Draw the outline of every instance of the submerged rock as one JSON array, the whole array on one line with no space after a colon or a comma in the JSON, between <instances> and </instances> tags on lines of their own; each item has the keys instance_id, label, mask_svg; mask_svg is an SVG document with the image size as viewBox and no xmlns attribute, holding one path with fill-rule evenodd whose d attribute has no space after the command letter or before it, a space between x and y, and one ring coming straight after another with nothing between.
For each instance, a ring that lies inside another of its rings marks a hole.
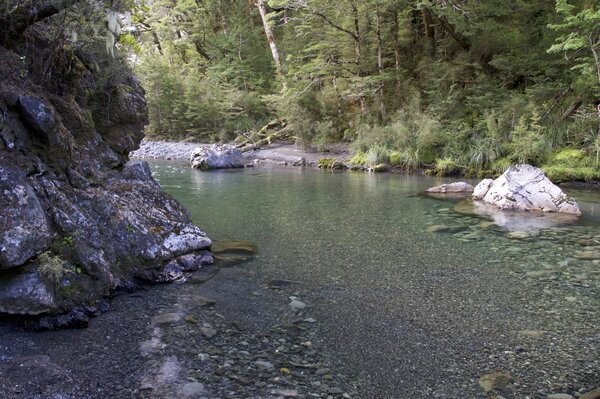
<instances>
[{"instance_id":1,"label":"submerged rock","mask_svg":"<svg viewBox=\"0 0 600 399\"><path fill-rule=\"evenodd\" d=\"M472 185L465 182L452 182L454 183L442 184L442 185L430 188L425 191L427 193L465 193L469 193L473 192L474 188Z\"/></svg>"},{"instance_id":2,"label":"submerged rock","mask_svg":"<svg viewBox=\"0 0 600 399\"><path fill-rule=\"evenodd\" d=\"M478 382L482 389L486 392L488 392L496 390L501 391L507 388L513 381L512 375L506 372L498 371L488 374L484 375L480 378Z\"/></svg>"},{"instance_id":3,"label":"submerged rock","mask_svg":"<svg viewBox=\"0 0 600 399\"><path fill-rule=\"evenodd\" d=\"M233 146L220 144L215 144L205 147L197 147L192 153L190 161L193 168L198 169L211 169L234 168L239 168L244 167L246 161L240 150Z\"/></svg>"},{"instance_id":4,"label":"submerged rock","mask_svg":"<svg viewBox=\"0 0 600 399\"><path fill-rule=\"evenodd\" d=\"M480 199L484 202L505 210L555 212L582 215L577 203L574 199L570 198L557 186L552 183L545 175L541 169L525 164L510 167L498 178L492 182L484 180L477 186L478 190L474 195L474 199Z\"/></svg>"}]
</instances>

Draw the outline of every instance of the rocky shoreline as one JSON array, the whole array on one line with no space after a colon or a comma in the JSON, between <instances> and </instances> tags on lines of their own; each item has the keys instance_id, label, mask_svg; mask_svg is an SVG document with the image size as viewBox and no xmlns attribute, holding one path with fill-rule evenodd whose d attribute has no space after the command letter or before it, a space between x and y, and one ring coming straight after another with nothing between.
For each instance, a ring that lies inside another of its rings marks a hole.
<instances>
[{"instance_id":1,"label":"rocky shoreline","mask_svg":"<svg viewBox=\"0 0 600 399\"><path fill-rule=\"evenodd\" d=\"M344 145L331 146L329 152L320 152L315 149L302 149L291 144L283 142L278 142L270 145L262 149L251 151L243 154L246 164L259 164L299 166L317 166L320 159L331 157L345 159L349 158L350 154L348 146ZM195 148L209 146L206 144L198 143L155 141L145 140L140 143L140 148L130 153L131 159L159 159L183 161L189 162Z\"/></svg>"}]
</instances>

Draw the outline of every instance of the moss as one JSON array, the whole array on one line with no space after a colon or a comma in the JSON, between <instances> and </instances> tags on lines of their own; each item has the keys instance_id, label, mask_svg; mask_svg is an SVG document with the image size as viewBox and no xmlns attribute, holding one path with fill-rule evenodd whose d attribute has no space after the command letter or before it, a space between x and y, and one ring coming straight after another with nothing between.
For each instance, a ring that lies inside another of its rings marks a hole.
<instances>
[{"instance_id":1,"label":"moss","mask_svg":"<svg viewBox=\"0 0 600 399\"><path fill-rule=\"evenodd\" d=\"M336 160L335 158L322 158L317 161L317 163L318 167L323 168L330 168L331 166Z\"/></svg>"},{"instance_id":2,"label":"moss","mask_svg":"<svg viewBox=\"0 0 600 399\"><path fill-rule=\"evenodd\" d=\"M553 155L552 160L553 162L564 163L572 163L576 162L579 163L586 155L582 150L576 149L565 149L560 151Z\"/></svg>"},{"instance_id":3,"label":"moss","mask_svg":"<svg viewBox=\"0 0 600 399\"><path fill-rule=\"evenodd\" d=\"M366 153L364 152L357 152L348 162L352 165L366 165L368 158Z\"/></svg>"},{"instance_id":4,"label":"moss","mask_svg":"<svg viewBox=\"0 0 600 399\"><path fill-rule=\"evenodd\" d=\"M554 182L561 182L574 180L577 181L600 181L600 171L598 168L581 166L579 167L571 167L560 165L553 165L551 166L543 166L542 169L550 180Z\"/></svg>"}]
</instances>

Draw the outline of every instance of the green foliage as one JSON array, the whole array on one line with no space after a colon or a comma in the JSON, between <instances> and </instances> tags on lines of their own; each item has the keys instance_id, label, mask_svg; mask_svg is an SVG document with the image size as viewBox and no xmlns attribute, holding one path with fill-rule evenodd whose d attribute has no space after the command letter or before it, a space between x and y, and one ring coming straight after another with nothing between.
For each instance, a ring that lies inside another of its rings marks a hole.
<instances>
[{"instance_id":1,"label":"green foliage","mask_svg":"<svg viewBox=\"0 0 600 399\"><path fill-rule=\"evenodd\" d=\"M317 163L318 167L325 168L331 168L334 163L337 160L334 158L322 158L317 161Z\"/></svg>"},{"instance_id":2,"label":"green foliage","mask_svg":"<svg viewBox=\"0 0 600 399\"><path fill-rule=\"evenodd\" d=\"M252 3L229 0L186 1L158 0L138 8L133 15L140 32L132 34L139 44L138 48L128 35L120 35L120 46L139 56L136 69L146 89L150 116L149 135L181 140L228 141L241 136L258 138L255 132L275 117L286 121L299 146L315 144L321 151L334 142L349 141L356 154L352 163L371 166L382 161L409 170L427 167L444 174L470 170L470 174L500 173L512 163L549 164L551 153L568 146L600 159L600 120L595 108L600 100L600 6L591 0L558 0L554 2L442 1L322 1L270 0L267 13L286 74L278 75L257 9Z\"/></svg>"},{"instance_id":3,"label":"green foliage","mask_svg":"<svg viewBox=\"0 0 600 399\"><path fill-rule=\"evenodd\" d=\"M389 156L389 152L384 146L380 145L375 145L370 147L367 153L367 166L372 167L381 164L385 164L389 163L390 158Z\"/></svg>"},{"instance_id":4,"label":"green foliage","mask_svg":"<svg viewBox=\"0 0 600 399\"><path fill-rule=\"evenodd\" d=\"M452 176L460 174L462 172L463 168L458 165L452 158L445 158L436 160L435 165L433 171L436 176Z\"/></svg>"},{"instance_id":5,"label":"green foliage","mask_svg":"<svg viewBox=\"0 0 600 399\"><path fill-rule=\"evenodd\" d=\"M552 181L557 182L572 180L589 181L596 180L600 180L600 167L596 161L595 155L587 154L583 151L578 149L567 148L554 154L546 165L542 166L543 170Z\"/></svg>"},{"instance_id":6,"label":"green foliage","mask_svg":"<svg viewBox=\"0 0 600 399\"><path fill-rule=\"evenodd\" d=\"M359 165L364 166L367 164L368 158L366 153L362 152L358 152L354 154L354 156L350 159L349 163L352 165Z\"/></svg>"},{"instance_id":7,"label":"green foliage","mask_svg":"<svg viewBox=\"0 0 600 399\"><path fill-rule=\"evenodd\" d=\"M555 44L550 47L548 52L553 53L562 53L573 58L574 62L573 69L578 71L582 74L584 79L597 80L600 84L600 61L599 57L600 49L600 7L597 3L594 5L586 1L575 1L573 5L566 0L556 0L556 11L560 18L559 23L547 25L549 28L562 33L555 41Z\"/></svg>"}]
</instances>

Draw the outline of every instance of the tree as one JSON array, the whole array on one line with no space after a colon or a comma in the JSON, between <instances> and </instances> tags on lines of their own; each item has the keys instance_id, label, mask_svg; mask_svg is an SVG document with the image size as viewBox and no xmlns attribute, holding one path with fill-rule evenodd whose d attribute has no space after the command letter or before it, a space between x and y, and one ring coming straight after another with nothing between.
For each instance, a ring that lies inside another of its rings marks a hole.
<instances>
[{"instance_id":1,"label":"tree","mask_svg":"<svg viewBox=\"0 0 600 399\"><path fill-rule=\"evenodd\" d=\"M567 59L570 55L576 63L576 67L580 69L592 64L600 84L600 8L596 2L584 1L578 8L575 4L571 4L566 0L556 0L556 11L562 20L558 23L548 25L552 29L560 32L563 34L556 39L556 43L548 51L552 53L563 52ZM588 51L591 53L586 57L584 50ZM592 57L592 62L588 62L590 54Z\"/></svg>"}]
</instances>

